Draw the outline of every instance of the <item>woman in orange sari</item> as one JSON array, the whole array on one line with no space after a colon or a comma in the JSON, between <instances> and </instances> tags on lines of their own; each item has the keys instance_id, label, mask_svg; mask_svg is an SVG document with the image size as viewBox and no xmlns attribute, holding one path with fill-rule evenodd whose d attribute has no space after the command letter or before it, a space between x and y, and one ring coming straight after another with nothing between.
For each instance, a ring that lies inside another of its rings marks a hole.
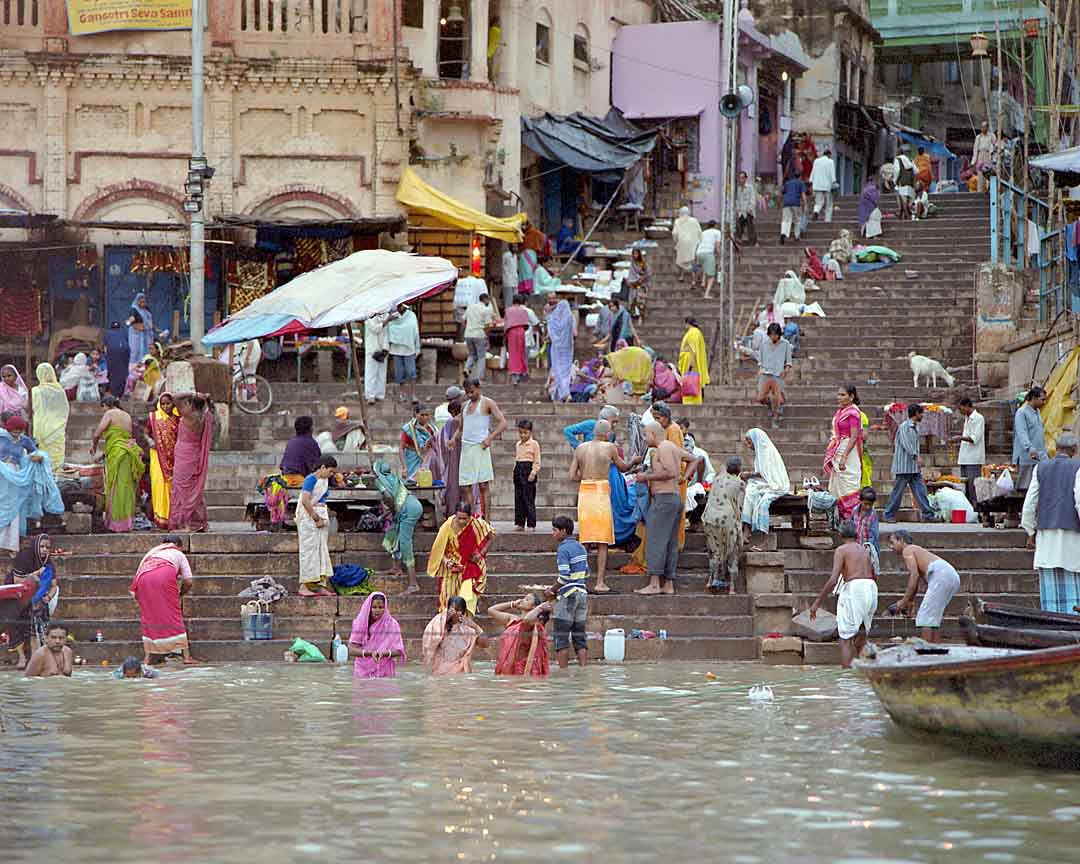
<instances>
[{"instance_id":1,"label":"woman in orange sari","mask_svg":"<svg viewBox=\"0 0 1080 864\"><path fill-rule=\"evenodd\" d=\"M159 398L155 410L151 412L147 422L153 441L153 447L150 451L150 469L152 516L155 525L164 530L168 528L170 511L170 504L175 451L180 418L171 393L162 393Z\"/></svg>"},{"instance_id":2,"label":"woman in orange sari","mask_svg":"<svg viewBox=\"0 0 1080 864\"><path fill-rule=\"evenodd\" d=\"M451 597L459 596L463 598L471 616L476 614L478 597L485 592L487 581L486 555L494 532L492 526L481 518L472 516L472 508L468 502L460 501L456 507L455 514L445 521L439 531L428 559L428 575L439 580L439 610L446 609Z\"/></svg>"},{"instance_id":3,"label":"woman in orange sari","mask_svg":"<svg viewBox=\"0 0 1080 864\"><path fill-rule=\"evenodd\" d=\"M932 181L933 183L932 159L930 155L926 153L924 147L918 147L918 154L914 160L916 171L916 179L922 182L925 189L929 191Z\"/></svg>"},{"instance_id":4,"label":"woman in orange sari","mask_svg":"<svg viewBox=\"0 0 1080 864\"><path fill-rule=\"evenodd\" d=\"M549 675L550 665L545 626L550 617L552 606L535 593L531 593L518 600L492 606L487 612L499 623L505 624L506 628L500 639L498 657L495 671L497 675L509 675L543 677Z\"/></svg>"}]
</instances>

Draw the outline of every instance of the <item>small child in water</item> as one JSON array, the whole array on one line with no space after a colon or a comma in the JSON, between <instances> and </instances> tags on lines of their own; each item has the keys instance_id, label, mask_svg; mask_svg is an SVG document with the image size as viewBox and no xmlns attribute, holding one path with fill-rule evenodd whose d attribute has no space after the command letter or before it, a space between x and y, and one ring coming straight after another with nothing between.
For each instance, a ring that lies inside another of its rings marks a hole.
<instances>
[{"instance_id":1,"label":"small child in water","mask_svg":"<svg viewBox=\"0 0 1080 864\"><path fill-rule=\"evenodd\" d=\"M128 657L119 668L113 671L113 677L119 679L153 679L159 677L159 672L148 666L143 665L136 657Z\"/></svg>"}]
</instances>

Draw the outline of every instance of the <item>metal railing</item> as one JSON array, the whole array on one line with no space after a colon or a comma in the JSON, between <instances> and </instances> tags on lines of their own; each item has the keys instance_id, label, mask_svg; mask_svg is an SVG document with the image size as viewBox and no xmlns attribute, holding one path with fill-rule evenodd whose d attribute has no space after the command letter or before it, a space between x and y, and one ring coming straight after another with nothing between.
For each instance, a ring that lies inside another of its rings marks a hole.
<instances>
[{"instance_id":1,"label":"metal railing","mask_svg":"<svg viewBox=\"0 0 1080 864\"><path fill-rule=\"evenodd\" d=\"M1080 262L1068 262L1066 254L1066 227L1053 227L1052 210L1047 202L1003 179L992 176L990 182L991 262L1019 269L1037 266L1039 277L1039 322L1052 322L1068 304L1074 312L1080 312ZM1034 223L1039 236L1038 256L1028 253L1030 222ZM1069 280L1070 266L1074 272L1073 279Z\"/></svg>"}]
</instances>

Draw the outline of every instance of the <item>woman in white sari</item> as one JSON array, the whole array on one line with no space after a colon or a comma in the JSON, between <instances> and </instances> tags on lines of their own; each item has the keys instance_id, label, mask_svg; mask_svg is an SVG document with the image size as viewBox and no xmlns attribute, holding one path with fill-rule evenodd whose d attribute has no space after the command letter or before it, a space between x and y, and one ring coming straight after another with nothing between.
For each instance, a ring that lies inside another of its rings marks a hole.
<instances>
[{"instance_id":1,"label":"woman in white sari","mask_svg":"<svg viewBox=\"0 0 1080 864\"><path fill-rule=\"evenodd\" d=\"M36 368L37 385L31 391L33 414L33 434L39 446L49 457L54 471L60 468L66 458L66 428L70 411L70 404L63 388L58 382L54 368L48 363L41 363Z\"/></svg>"},{"instance_id":2,"label":"woman in white sari","mask_svg":"<svg viewBox=\"0 0 1080 864\"><path fill-rule=\"evenodd\" d=\"M329 596L334 594L330 584L333 568L328 546L329 528L329 512L325 502L328 496L329 479L337 467L337 461L331 456L322 456L316 471L305 478L301 495L296 507L295 521L299 540L299 579L301 596Z\"/></svg>"},{"instance_id":3,"label":"woman in white sari","mask_svg":"<svg viewBox=\"0 0 1080 864\"><path fill-rule=\"evenodd\" d=\"M767 534L769 530L769 509L773 501L790 492L790 480L785 464L779 452L767 434L761 428L752 428L744 436L745 442L754 454L754 470L747 478L746 490L742 512L742 518L744 539L748 544L753 533ZM750 547L750 551L763 551L761 544Z\"/></svg>"},{"instance_id":4,"label":"woman in white sari","mask_svg":"<svg viewBox=\"0 0 1080 864\"><path fill-rule=\"evenodd\" d=\"M679 212L679 216L674 220L672 231L672 238L675 244L676 262L683 275L692 274L695 261L695 254L703 232L699 221L690 214L689 208L683 206Z\"/></svg>"}]
</instances>

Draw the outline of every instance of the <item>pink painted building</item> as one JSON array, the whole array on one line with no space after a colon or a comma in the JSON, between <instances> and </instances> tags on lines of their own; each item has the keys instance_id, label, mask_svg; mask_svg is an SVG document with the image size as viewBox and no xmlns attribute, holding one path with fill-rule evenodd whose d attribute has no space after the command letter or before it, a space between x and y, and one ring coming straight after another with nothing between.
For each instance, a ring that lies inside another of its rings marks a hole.
<instances>
[{"instance_id":1,"label":"pink painted building","mask_svg":"<svg viewBox=\"0 0 1080 864\"><path fill-rule=\"evenodd\" d=\"M710 21L693 21L621 27L613 43L612 102L627 118L644 126L662 123L684 144L678 171L686 183L682 203L689 203L698 219L719 219L725 178L723 159L725 136L734 125L719 113L720 98L730 90L720 23ZM738 118L738 170L746 170L759 178L759 188L771 187L779 178L779 156L791 127L792 80L806 70L809 60L798 47L782 49L775 40L758 31L747 9L740 13L739 84L747 84L756 94L755 102Z\"/></svg>"}]
</instances>

